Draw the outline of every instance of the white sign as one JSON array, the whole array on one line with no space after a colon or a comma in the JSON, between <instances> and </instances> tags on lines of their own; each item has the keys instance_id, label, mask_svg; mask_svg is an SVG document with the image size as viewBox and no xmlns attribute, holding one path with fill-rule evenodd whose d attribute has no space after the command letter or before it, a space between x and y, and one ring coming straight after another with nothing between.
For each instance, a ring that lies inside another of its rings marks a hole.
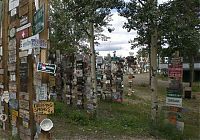
<instances>
[{"instance_id":1,"label":"white sign","mask_svg":"<svg viewBox=\"0 0 200 140\"><path fill-rule=\"evenodd\" d=\"M33 49L32 48L32 44L31 40L34 39L39 39L39 34L37 34L28 38L24 39L21 40L21 45L20 49L23 50Z\"/></svg>"},{"instance_id":2,"label":"white sign","mask_svg":"<svg viewBox=\"0 0 200 140\"><path fill-rule=\"evenodd\" d=\"M8 91L4 91L4 92L1 98L1 101L6 101L4 102L8 103L10 98L9 96L9 92Z\"/></svg>"},{"instance_id":3,"label":"white sign","mask_svg":"<svg viewBox=\"0 0 200 140\"><path fill-rule=\"evenodd\" d=\"M15 8L19 6L19 0L9 0L9 11L10 11Z\"/></svg>"},{"instance_id":4,"label":"white sign","mask_svg":"<svg viewBox=\"0 0 200 140\"><path fill-rule=\"evenodd\" d=\"M17 8L15 8L11 10L11 17L17 14Z\"/></svg>"},{"instance_id":5,"label":"white sign","mask_svg":"<svg viewBox=\"0 0 200 140\"><path fill-rule=\"evenodd\" d=\"M16 32L17 31L18 32L30 27L31 25L31 23L29 23L21 27L17 28Z\"/></svg>"},{"instance_id":6,"label":"white sign","mask_svg":"<svg viewBox=\"0 0 200 140\"><path fill-rule=\"evenodd\" d=\"M182 107L182 98L176 98L170 97L166 97L166 104L167 106L171 106Z\"/></svg>"},{"instance_id":7,"label":"white sign","mask_svg":"<svg viewBox=\"0 0 200 140\"><path fill-rule=\"evenodd\" d=\"M47 84L42 84L41 88L40 86L39 100L47 100Z\"/></svg>"}]
</instances>

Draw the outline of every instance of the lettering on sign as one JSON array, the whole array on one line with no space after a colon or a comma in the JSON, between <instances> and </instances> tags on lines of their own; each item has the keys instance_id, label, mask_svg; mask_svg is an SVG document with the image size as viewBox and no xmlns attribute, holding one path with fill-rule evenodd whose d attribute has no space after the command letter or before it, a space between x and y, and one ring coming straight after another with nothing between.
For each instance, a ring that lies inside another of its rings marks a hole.
<instances>
[{"instance_id":1,"label":"lettering on sign","mask_svg":"<svg viewBox=\"0 0 200 140\"><path fill-rule=\"evenodd\" d=\"M47 84L42 84L42 86L40 88L40 92L38 93L39 95L39 100L47 100Z\"/></svg>"},{"instance_id":2,"label":"lettering on sign","mask_svg":"<svg viewBox=\"0 0 200 140\"><path fill-rule=\"evenodd\" d=\"M12 112L12 116L14 116L18 117L18 111L14 110L10 111Z\"/></svg>"},{"instance_id":3,"label":"lettering on sign","mask_svg":"<svg viewBox=\"0 0 200 140\"><path fill-rule=\"evenodd\" d=\"M166 105L173 106L182 107L182 98L176 98L170 97L166 97Z\"/></svg>"},{"instance_id":4,"label":"lettering on sign","mask_svg":"<svg viewBox=\"0 0 200 140\"><path fill-rule=\"evenodd\" d=\"M52 102L37 102L39 103L35 103L33 106L33 109L34 113L39 114L47 114L45 115L49 114L53 114L54 112L54 103Z\"/></svg>"},{"instance_id":5,"label":"lettering on sign","mask_svg":"<svg viewBox=\"0 0 200 140\"><path fill-rule=\"evenodd\" d=\"M11 82L15 82L16 80L16 73L14 72L10 72L10 80Z\"/></svg>"},{"instance_id":6,"label":"lettering on sign","mask_svg":"<svg viewBox=\"0 0 200 140\"><path fill-rule=\"evenodd\" d=\"M25 50L32 49L31 43L31 39L39 39L39 34L37 34L35 35L25 39L23 39L19 42L21 42L20 47L21 50Z\"/></svg>"},{"instance_id":7,"label":"lettering on sign","mask_svg":"<svg viewBox=\"0 0 200 140\"><path fill-rule=\"evenodd\" d=\"M22 16L20 20L20 26L22 26L28 23L28 16Z\"/></svg>"},{"instance_id":8,"label":"lettering on sign","mask_svg":"<svg viewBox=\"0 0 200 140\"><path fill-rule=\"evenodd\" d=\"M28 88L27 89L28 85L27 87L28 83L28 63L20 63L19 71L20 81L20 91L23 92L27 92Z\"/></svg>"},{"instance_id":9,"label":"lettering on sign","mask_svg":"<svg viewBox=\"0 0 200 140\"><path fill-rule=\"evenodd\" d=\"M9 92L10 99L16 99L16 92Z\"/></svg>"}]
</instances>

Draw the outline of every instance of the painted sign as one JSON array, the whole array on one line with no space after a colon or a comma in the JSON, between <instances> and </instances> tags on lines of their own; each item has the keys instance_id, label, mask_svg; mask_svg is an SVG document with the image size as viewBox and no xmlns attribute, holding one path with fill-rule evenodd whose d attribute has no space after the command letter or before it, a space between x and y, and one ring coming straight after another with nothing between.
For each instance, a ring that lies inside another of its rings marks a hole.
<instances>
[{"instance_id":1,"label":"painted sign","mask_svg":"<svg viewBox=\"0 0 200 140\"><path fill-rule=\"evenodd\" d=\"M166 105L173 106L182 107L182 98L166 97Z\"/></svg>"},{"instance_id":2,"label":"painted sign","mask_svg":"<svg viewBox=\"0 0 200 140\"><path fill-rule=\"evenodd\" d=\"M54 64L40 63L40 61L37 65L37 71L40 72L50 73L54 74L56 71L56 65Z\"/></svg>"},{"instance_id":3,"label":"painted sign","mask_svg":"<svg viewBox=\"0 0 200 140\"><path fill-rule=\"evenodd\" d=\"M54 103L52 102L37 102L39 103L35 103L33 106L33 112L37 114L53 114L54 112Z\"/></svg>"},{"instance_id":4,"label":"painted sign","mask_svg":"<svg viewBox=\"0 0 200 140\"><path fill-rule=\"evenodd\" d=\"M16 37L18 41L21 39L27 38L29 35L29 29L27 28L24 29L16 33Z\"/></svg>"},{"instance_id":5,"label":"painted sign","mask_svg":"<svg viewBox=\"0 0 200 140\"><path fill-rule=\"evenodd\" d=\"M40 88L40 92L38 93L39 95L39 100L47 100L47 84L42 84L42 86Z\"/></svg>"},{"instance_id":6,"label":"painted sign","mask_svg":"<svg viewBox=\"0 0 200 140\"><path fill-rule=\"evenodd\" d=\"M34 48L47 48L47 41L42 39L31 39L33 49Z\"/></svg>"},{"instance_id":7,"label":"painted sign","mask_svg":"<svg viewBox=\"0 0 200 140\"><path fill-rule=\"evenodd\" d=\"M18 32L30 27L31 25L31 23L29 23L25 25L18 28L17 28L16 32Z\"/></svg>"},{"instance_id":8,"label":"painted sign","mask_svg":"<svg viewBox=\"0 0 200 140\"><path fill-rule=\"evenodd\" d=\"M22 26L28 23L28 16L22 16L20 20L20 26Z\"/></svg>"},{"instance_id":9,"label":"painted sign","mask_svg":"<svg viewBox=\"0 0 200 140\"><path fill-rule=\"evenodd\" d=\"M23 39L19 42L21 42L20 50L25 50L32 49L32 45L31 47L32 44L31 39L39 39L39 34L36 34L36 35L29 37L25 39Z\"/></svg>"},{"instance_id":10,"label":"painted sign","mask_svg":"<svg viewBox=\"0 0 200 140\"><path fill-rule=\"evenodd\" d=\"M37 34L43 31L44 29L45 24L44 26L45 22L45 9L44 5L40 7L34 15L33 20L33 34Z\"/></svg>"},{"instance_id":11,"label":"painted sign","mask_svg":"<svg viewBox=\"0 0 200 140\"><path fill-rule=\"evenodd\" d=\"M15 8L19 6L19 0L9 0L9 11L10 11Z\"/></svg>"}]
</instances>

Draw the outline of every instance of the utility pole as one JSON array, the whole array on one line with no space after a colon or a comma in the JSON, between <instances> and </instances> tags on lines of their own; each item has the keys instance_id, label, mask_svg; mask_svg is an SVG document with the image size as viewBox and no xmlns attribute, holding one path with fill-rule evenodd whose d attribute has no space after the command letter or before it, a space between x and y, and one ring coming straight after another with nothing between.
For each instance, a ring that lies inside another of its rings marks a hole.
<instances>
[{"instance_id":1,"label":"utility pole","mask_svg":"<svg viewBox=\"0 0 200 140\"><path fill-rule=\"evenodd\" d=\"M9 78L7 74L8 72L8 63L7 65L8 59L8 24L9 26L8 21L8 0L3 0L4 9L3 12L3 21L2 26L3 24L2 29L2 36L3 52L3 61L4 77L3 76L4 83L3 81L4 85L4 91L8 91L8 82ZM3 102L5 103L4 107L5 111L5 115L6 113L8 116L9 111L8 110L8 103ZM7 121L5 123L5 130L8 130L9 128L9 122L7 118Z\"/></svg>"}]
</instances>

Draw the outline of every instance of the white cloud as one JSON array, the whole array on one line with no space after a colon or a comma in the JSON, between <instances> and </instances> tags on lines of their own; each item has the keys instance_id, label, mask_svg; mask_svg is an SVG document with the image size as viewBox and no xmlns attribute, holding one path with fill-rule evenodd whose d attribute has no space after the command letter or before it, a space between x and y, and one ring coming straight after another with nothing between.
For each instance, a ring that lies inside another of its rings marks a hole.
<instances>
[{"instance_id":1,"label":"white cloud","mask_svg":"<svg viewBox=\"0 0 200 140\"><path fill-rule=\"evenodd\" d=\"M100 45L96 46L96 51L98 51L100 55L105 56L109 53L112 54L114 50L118 56L128 56L129 54L129 52L134 52L135 56L138 49L131 50L131 44L130 44L127 42L131 39L135 39L133 38L136 37L137 34L136 31L127 32L127 30L122 28L125 22L127 21L126 18L122 17L119 16L117 12L113 12L113 17L112 15L113 21L110 22L115 29L112 33L109 33L105 28L104 34L109 37L112 38L107 41L99 41ZM166 2L169 0L158 0L159 5L160 4L164 2ZM126 0L124 1L128 2L131 0Z\"/></svg>"}]
</instances>

